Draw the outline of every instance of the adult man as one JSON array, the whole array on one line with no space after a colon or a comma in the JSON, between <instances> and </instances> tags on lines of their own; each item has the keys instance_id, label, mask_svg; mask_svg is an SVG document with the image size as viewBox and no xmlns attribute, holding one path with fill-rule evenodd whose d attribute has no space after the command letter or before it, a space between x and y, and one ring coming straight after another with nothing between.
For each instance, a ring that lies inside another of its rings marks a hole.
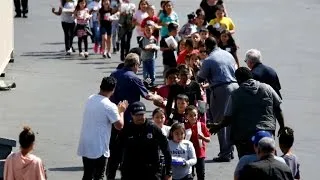
<instances>
[{"instance_id":1,"label":"adult man","mask_svg":"<svg viewBox=\"0 0 320 180\"><path fill-rule=\"evenodd\" d=\"M276 148L274 139L267 137L265 137L260 140L258 144L258 152L257 154L260 160L246 165L240 173L239 180L257 179L266 180L292 180L294 179L290 169L285 163L279 161L274 158L274 153Z\"/></svg>"},{"instance_id":2,"label":"adult man","mask_svg":"<svg viewBox=\"0 0 320 180\"><path fill-rule=\"evenodd\" d=\"M140 61L138 53L130 53L125 57L124 67L113 72L110 76L116 78L118 83L116 87L115 92L111 98L111 101L117 104L117 103L122 101L127 100L129 104L131 104L137 101L140 101L140 96L141 96L149 100L154 100L157 96L152 94L148 92L142 81L136 74L138 71L140 65ZM108 167L106 172L108 179L114 179L116 175L116 171L118 168L118 160L112 155L111 155L108 161ZM114 154L119 150L114 147L115 140L119 132L119 131L114 128L113 127L112 131L110 143L110 148L111 154ZM131 116L129 111L125 111L124 117L125 125L131 121Z\"/></svg>"},{"instance_id":3,"label":"adult man","mask_svg":"<svg viewBox=\"0 0 320 180\"><path fill-rule=\"evenodd\" d=\"M78 149L78 155L82 157L84 169L83 180L92 180L92 176L96 180L102 180L104 176L104 172L105 168L106 160L110 155L109 150L109 143L111 131L111 126L114 125L114 127L120 130L124 126L123 114L129 104L125 101L123 102L119 102L118 106L109 100L110 97L114 92L117 81L112 77L106 77L102 79L100 87L100 92L97 94L91 95L87 101L83 117L83 121Z\"/></svg>"},{"instance_id":4,"label":"adult man","mask_svg":"<svg viewBox=\"0 0 320 180\"><path fill-rule=\"evenodd\" d=\"M19 18L21 17L21 13L23 14L23 18L27 18L27 15L26 15L28 12L28 0L14 0L15 10L16 13L15 18ZM22 7L22 12L21 9L21 5Z\"/></svg>"},{"instance_id":5,"label":"adult man","mask_svg":"<svg viewBox=\"0 0 320 180\"><path fill-rule=\"evenodd\" d=\"M272 134L266 131L258 131L252 138L253 145L255 152L255 153L250 155L246 155L240 158L235 170L234 175L234 180L238 180L240 172L243 168L244 166L253 162L255 162L259 160L258 153L258 144L261 139L266 137L271 138L273 138ZM285 160L282 157L274 156L275 159L282 163L286 164Z\"/></svg>"},{"instance_id":6,"label":"adult man","mask_svg":"<svg viewBox=\"0 0 320 180\"><path fill-rule=\"evenodd\" d=\"M269 85L255 81L249 69L245 67L240 67L235 74L237 80L240 87L231 94L226 108L225 117L222 122L214 125L210 130L213 133L218 132L219 129L228 125L231 125L231 137L237 148L239 158L245 155L252 154L255 152L250 138L259 130L269 131L271 134L275 134L276 126L276 118L280 126L280 132L284 127L284 121L281 108L280 109L281 100L275 91Z\"/></svg>"},{"instance_id":7,"label":"adult man","mask_svg":"<svg viewBox=\"0 0 320 180\"><path fill-rule=\"evenodd\" d=\"M251 49L247 51L245 55L245 61L248 67L250 68L253 75L253 79L267 84L271 86L277 93L280 97L281 99L282 97L280 93L281 86L277 74L274 69L263 64L262 65L261 58L262 60L261 52L255 49Z\"/></svg>"},{"instance_id":8,"label":"adult man","mask_svg":"<svg viewBox=\"0 0 320 180\"><path fill-rule=\"evenodd\" d=\"M209 80L211 92L210 99L210 108L212 115L213 122L219 123L223 118L224 113L226 104L231 92L238 88L234 74L236 69L236 62L231 54L217 47L217 42L213 37L209 37L205 42L206 48L208 52L210 52L209 56L204 60L202 66L198 75L200 82L205 79ZM225 127L220 130L218 134L218 138L220 146L220 150L219 157L214 159L214 161L221 162L229 162L233 157L233 148L232 144L230 140L230 127Z\"/></svg>"},{"instance_id":9,"label":"adult man","mask_svg":"<svg viewBox=\"0 0 320 180\"><path fill-rule=\"evenodd\" d=\"M117 143L118 148L120 151L118 155L123 155L123 160L121 170L122 180L131 180L135 179L144 180L161 180L161 175L159 170L160 168L160 159L159 148L164 156L165 162L165 170L166 174L165 179L171 179L171 161L172 161L167 138L163 134L160 128L159 128L154 124L150 121L146 120L145 113L146 113L146 109L145 105L141 102L135 102L129 106L129 110L132 116L132 122L126 125L119 135Z\"/></svg>"}]
</instances>

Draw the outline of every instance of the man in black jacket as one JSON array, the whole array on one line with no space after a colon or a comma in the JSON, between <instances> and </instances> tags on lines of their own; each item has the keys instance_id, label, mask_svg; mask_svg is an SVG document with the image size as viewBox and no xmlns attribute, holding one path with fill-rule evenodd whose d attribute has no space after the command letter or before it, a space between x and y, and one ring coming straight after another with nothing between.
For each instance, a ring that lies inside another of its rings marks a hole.
<instances>
[{"instance_id":1,"label":"man in black jacket","mask_svg":"<svg viewBox=\"0 0 320 180\"><path fill-rule=\"evenodd\" d=\"M261 53L259 50L255 49L251 49L247 51L245 55L245 61L249 68L250 68L253 75L253 79L267 84L271 86L276 92L280 97L282 99L280 92L281 87L278 76L275 70L272 68L263 64L262 64L261 60L262 58Z\"/></svg>"},{"instance_id":2,"label":"man in black jacket","mask_svg":"<svg viewBox=\"0 0 320 180\"><path fill-rule=\"evenodd\" d=\"M160 149L165 159L165 180L171 179L171 161L172 161L167 139L162 133L161 129L151 122L147 120L145 116L146 108L144 104L140 102L135 102L128 107L132 116L133 121L126 125L120 133L118 137L117 144L119 150L121 150L118 156L123 156L121 170L122 180L131 180L135 179L144 180L160 180L161 178L160 153Z\"/></svg>"},{"instance_id":3,"label":"man in black jacket","mask_svg":"<svg viewBox=\"0 0 320 180\"><path fill-rule=\"evenodd\" d=\"M292 180L294 179L290 169L287 165L275 159L274 156L275 148L276 150L275 142L272 138L266 137L264 137L259 141L258 146L258 150L257 154L260 160L246 165L240 173L239 180L251 180L249 179L256 180Z\"/></svg>"}]
</instances>

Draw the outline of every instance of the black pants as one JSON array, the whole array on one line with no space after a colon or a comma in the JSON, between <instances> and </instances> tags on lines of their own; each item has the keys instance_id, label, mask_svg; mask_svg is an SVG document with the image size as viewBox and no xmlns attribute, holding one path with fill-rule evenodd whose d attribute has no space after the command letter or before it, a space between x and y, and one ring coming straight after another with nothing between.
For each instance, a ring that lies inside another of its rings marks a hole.
<instances>
[{"instance_id":1,"label":"black pants","mask_svg":"<svg viewBox=\"0 0 320 180\"><path fill-rule=\"evenodd\" d=\"M141 176L136 176L136 172L135 174L122 174L121 180L161 180L161 175L159 174L151 174L147 172L143 173L141 173Z\"/></svg>"},{"instance_id":2,"label":"black pants","mask_svg":"<svg viewBox=\"0 0 320 180\"><path fill-rule=\"evenodd\" d=\"M83 162L84 172L82 180L103 180L104 178L104 174L106 162L106 157L102 156L100 158L96 159L91 159L84 157L82 158Z\"/></svg>"},{"instance_id":3,"label":"black pants","mask_svg":"<svg viewBox=\"0 0 320 180\"><path fill-rule=\"evenodd\" d=\"M122 156L120 154L119 156L119 151L115 145L116 143L116 139L120 131L112 127L112 129L111 134L109 147L110 151L110 156L108 160L106 172L107 179L115 179L116 173L116 172L118 169L120 162L121 164L121 159L118 158Z\"/></svg>"},{"instance_id":4,"label":"black pants","mask_svg":"<svg viewBox=\"0 0 320 180\"><path fill-rule=\"evenodd\" d=\"M71 49L73 44L74 33L75 29L75 23L72 23L62 22L62 26L64 33L65 50L67 51Z\"/></svg>"},{"instance_id":5,"label":"black pants","mask_svg":"<svg viewBox=\"0 0 320 180\"><path fill-rule=\"evenodd\" d=\"M204 180L205 178L205 158L197 158L197 162L195 166L193 166L193 173L192 173L194 176L194 169L196 170L197 180Z\"/></svg>"},{"instance_id":6,"label":"black pants","mask_svg":"<svg viewBox=\"0 0 320 180\"><path fill-rule=\"evenodd\" d=\"M28 0L14 0L15 10L15 11L17 15L21 15L21 13L26 14L28 13ZM21 9L21 5L22 7L22 12Z\"/></svg>"},{"instance_id":7,"label":"black pants","mask_svg":"<svg viewBox=\"0 0 320 180\"><path fill-rule=\"evenodd\" d=\"M82 51L82 42L84 42L85 53L86 52L88 52L88 36L81 36L83 37L78 37L78 45L79 53L83 52Z\"/></svg>"},{"instance_id":8,"label":"black pants","mask_svg":"<svg viewBox=\"0 0 320 180\"><path fill-rule=\"evenodd\" d=\"M181 179L172 179L175 180L193 180L194 179L192 175L187 175L187 176Z\"/></svg>"},{"instance_id":9,"label":"black pants","mask_svg":"<svg viewBox=\"0 0 320 180\"><path fill-rule=\"evenodd\" d=\"M124 33L121 38L121 44L120 57L121 61L124 61L125 57L128 53L130 49L130 45L132 36L132 31L128 31Z\"/></svg>"}]
</instances>

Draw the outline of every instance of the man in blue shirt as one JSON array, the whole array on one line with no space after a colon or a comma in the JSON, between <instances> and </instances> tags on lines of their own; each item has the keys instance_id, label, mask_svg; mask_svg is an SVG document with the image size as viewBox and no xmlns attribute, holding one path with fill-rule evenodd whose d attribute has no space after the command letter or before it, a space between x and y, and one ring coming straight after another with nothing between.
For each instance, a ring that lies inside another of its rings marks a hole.
<instances>
[{"instance_id":1,"label":"man in blue shirt","mask_svg":"<svg viewBox=\"0 0 320 180\"><path fill-rule=\"evenodd\" d=\"M245 55L245 61L247 65L251 70L253 77L253 79L267 84L271 86L276 92L280 97L282 99L280 92L281 87L278 76L274 69L270 67L263 64L262 64L261 60L262 58L261 53L259 50L255 49L251 49L247 51Z\"/></svg>"},{"instance_id":2,"label":"man in blue shirt","mask_svg":"<svg viewBox=\"0 0 320 180\"><path fill-rule=\"evenodd\" d=\"M211 93L210 98L210 109L212 113L212 119L214 123L220 122L223 118L226 105L231 92L238 88L238 85L235 78L236 62L232 55L228 52L221 49L217 47L217 42L213 37L209 37L205 42L206 48L208 52L210 52L209 56L204 60L201 68L198 75L200 81L207 80L210 84ZM233 157L233 148L232 144L230 140L230 127L225 127L218 132L218 138L220 146L220 150L219 157L214 159L214 161L219 162L229 162Z\"/></svg>"}]
</instances>

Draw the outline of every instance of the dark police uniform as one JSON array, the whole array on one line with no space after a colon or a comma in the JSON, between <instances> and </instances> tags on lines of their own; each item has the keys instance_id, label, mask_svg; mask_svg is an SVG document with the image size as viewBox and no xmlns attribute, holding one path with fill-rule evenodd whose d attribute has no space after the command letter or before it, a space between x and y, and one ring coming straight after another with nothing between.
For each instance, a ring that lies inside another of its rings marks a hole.
<instances>
[{"instance_id":1,"label":"dark police uniform","mask_svg":"<svg viewBox=\"0 0 320 180\"><path fill-rule=\"evenodd\" d=\"M167 138L163 134L160 128L150 121L146 120L144 124L138 125L134 124L134 122L131 122L125 126L123 130L119 134L117 140L117 149L121 150L117 152L117 156L122 157L122 163L121 170L122 180L160 180L162 176L161 171L162 173L159 148L164 156L165 164L165 169L166 175L172 175L171 166L171 156ZM134 112L130 110L132 114L141 113L145 113L145 107L143 103L139 102L136 102L130 105L133 106L129 109L135 108Z\"/></svg>"}]
</instances>

